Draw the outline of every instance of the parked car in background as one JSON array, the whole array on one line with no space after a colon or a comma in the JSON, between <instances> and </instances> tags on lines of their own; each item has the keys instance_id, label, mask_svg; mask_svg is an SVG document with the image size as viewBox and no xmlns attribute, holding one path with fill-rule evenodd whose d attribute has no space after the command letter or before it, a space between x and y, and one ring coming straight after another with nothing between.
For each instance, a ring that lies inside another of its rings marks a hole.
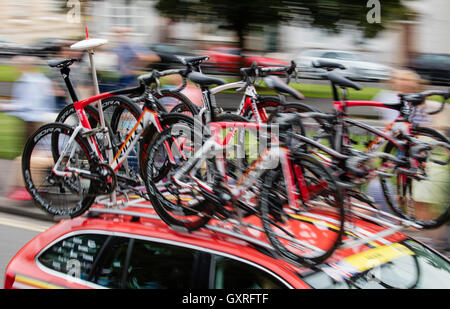
<instances>
[{"instance_id":1,"label":"parked car in background","mask_svg":"<svg viewBox=\"0 0 450 309\"><path fill-rule=\"evenodd\" d=\"M425 53L416 55L410 62L409 68L417 72L422 78L435 84L446 84L450 83L450 54L439 54Z\"/></svg>"},{"instance_id":2,"label":"parked car in background","mask_svg":"<svg viewBox=\"0 0 450 309\"><path fill-rule=\"evenodd\" d=\"M388 66L367 61L363 58L361 54L353 52L333 50L327 50L312 49L301 52L295 59L300 71L300 76L304 77L321 78L325 77L325 70L314 68L311 63L315 60L326 60L339 63L345 66L347 70L340 70L340 73L346 77L353 80L368 81L381 81L390 79L391 74L391 70Z\"/></svg>"},{"instance_id":3,"label":"parked car in background","mask_svg":"<svg viewBox=\"0 0 450 309\"><path fill-rule=\"evenodd\" d=\"M343 240L358 243L348 248L338 249L327 261L313 269L296 265L280 258L268 243L265 233L253 229L244 235L213 220L206 227L194 232L186 232L172 229L159 218L151 207L141 208L135 206L118 209L92 208L86 215L69 220L64 220L37 236L22 248L9 263L6 270L4 288L8 289L37 288L51 289L56 288L114 288L141 289L242 289L377 288L450 288L450 261L444 256L429 247L401 233L389 230L389 227L364 219L352 218L351 226L353 231L347 230ZM299 216L297 224L304 225L309 232L295 227L288 227L300 242L314 234L313 229L324 229L316 223L313 216ZM245 223L261 228L261 221L255 216L248 216ZM332 227L334 218L330 217L330 228L324 228L328 233L335 233ZM323 239L319 238L316 245L320 248ZM379 234L379 238L373 238L374 234ZM370 237L366 241L360 237Z\"/></svg>"},{"instance_id":4,"label":"parked car in background","mask_svg":"<svg viewBox=\"0 0 450 309\"><path fill-rule=\"evenodd\" d=\"M287 61L259 55L247 53L243 53L240 48L224 46L218 46L205 50L204 54L209 56L209 61L203 66L207 72L218 73L224 73L239 74L239 69L242 67L247 67L251 66L253 62L257 62L261 66L272 66L287 65L291 64Z\"/></svg>"},{"instance_id":5,"label":"parked car in background","mask_svg":"<svg viewBox=\"0 0 450 309\"><path fill-rule=\"evenodd\" d=\"M41 57L44 58L51 58L56 56L60 51L62 46L69 43L67 43L67 39L59 38L44 38L46 39L41 39L34 42L30 45L31 53L35 56Z\"/></svg>"},{"instance_id":6,"label":"parked car in background","mask_svg":"<svg viewBox=\"0 0 450 309\"><path fill-rule=\"evenodd\" d=\"M7 58L9 58L18 55L23 55L30 54L31 50L31 48L25 45L11 42L8 38L2 36L1 38L0 36L0 57Z\"/></svg>"}]
</instances>

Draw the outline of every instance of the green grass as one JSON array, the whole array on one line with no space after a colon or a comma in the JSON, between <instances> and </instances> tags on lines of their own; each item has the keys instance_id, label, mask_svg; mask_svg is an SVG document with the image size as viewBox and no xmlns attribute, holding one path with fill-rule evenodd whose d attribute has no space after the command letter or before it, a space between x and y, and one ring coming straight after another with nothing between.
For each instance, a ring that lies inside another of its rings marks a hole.
<instances>
[{"instance_id":1,"label":"green grass","mask_svg":"<svg viewBox=\"0 0 450 309\"><path fill-rule=\"evenodd\" d=\"M319 85L303 83L295 83L291 82L289 86L301 92L305 97L310 98L333 98L332 89L330 85ZM379 92L384 89L378 88L372 88L368 87L358 91L349 88L349 99L360 100L370 100ZM257 93L264 95L276 95L277 92L269 88L268 89L262 81L257 87ZM233 82L238 80L230 78L224 80L228 82ZM226 93L235 93L235 90L223 91Z\"/></svg>"},{"instance_id":2,"label":"green grass","mask_svg":"<svg viewBox=\"0 0 450 309\"><path fill-rule=\"evenodd\" d=\"M20 77L20 73L14 66L4 65L0 65L0 81L3 82L14 82Z\"/></svg>"},{"instance_id":3,"label":"green grass","mask_svg":"<svg viewBox=\"0 0 450 309\"><path fill-rule=\"evenodd\" d=\"M25 123L21 120L13 116L2 113L0 113L0 159L13 159L22 154L23 148L25 142L24 137Z\"/></svg>"}]
</instances>

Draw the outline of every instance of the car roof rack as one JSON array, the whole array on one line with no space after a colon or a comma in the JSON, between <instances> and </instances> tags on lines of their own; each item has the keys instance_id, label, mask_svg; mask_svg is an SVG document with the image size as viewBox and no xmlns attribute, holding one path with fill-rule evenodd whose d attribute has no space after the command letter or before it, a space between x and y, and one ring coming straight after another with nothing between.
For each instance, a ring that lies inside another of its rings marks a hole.
<instances>
[{"instance_id":1,"label":"car roof rack","mask_svg":"<svg viewBox=\"0 0 450 309\"><path fill-rule=\"evenodd\" d=\"M407 228L412 228L421 229L421 227L413 222L375 208L351 201L348 208L353 218L361 219L386 228L381 231L374 233L355 225L352 220L347 220L344 225L345 234L354 236L342 241L338 249L344 249L353 248L373 242L377 241L384 245L392 244L385 237L401 231ZM87 216L96 216L104 214L132 216L131 222L137 222L142 218L154 219L161 220L158 215L142 211L125 209L129 207L135 209L153 209L153 208L143 194L138 194L139 198L131 200L126 192L122 192L123 198L116 199L116 204L112 206L109 196L104 196L97 198L96 204L105 207L91 207L88 211ZM217 224L207 224L204 228L217 233L235 238L256 246L273 251L273 247L269 243L250 236L251 233L244 234L245 229L251 229L255 231L264 233L263 227L250 224L233 219L228 219ZM322 250L312 245L304 242L298 239L289 239L300 246L308 247L313 250ZM331 218L313 214L308 214L308 216L320 218L331 223L337 223ZM170 226L171 229L181 233L188 233L187 229L177 226ZM311 202L320 206L321 202Z\"/></svg>"}]
</instances>

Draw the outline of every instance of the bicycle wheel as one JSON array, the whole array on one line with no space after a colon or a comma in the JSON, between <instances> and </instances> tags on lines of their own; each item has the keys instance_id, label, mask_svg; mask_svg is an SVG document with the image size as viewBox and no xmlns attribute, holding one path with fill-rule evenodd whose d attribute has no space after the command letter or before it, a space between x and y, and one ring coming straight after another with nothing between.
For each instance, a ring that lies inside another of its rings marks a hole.
<instances>
[{"instance_id":1,"label":"bicycle wheel","mask_svg":"<svg viewBox=\"0 0 450 309\"><path fill-rule=\"evenodd\" d=\"M296 184L300 199L289 203L287 190L280 165L277 169L268 171L263 177L263 183L260 203L263 227L271 244L281 256L291 261L308 266L312 266L321 262L330 257L341 241L344 229L345 214L342 194L335 179L327 168L311 156L304 154L296 154L292 160L292 169L295 173Z\"/></svg>"},{"instance_id":2,"label":"bicycle wheel","mask_svg":"<svg viewBox=\"0 0 450 309\"><path fill-rule=\"evenodd\" d=\"M105 122L109 132L114 155L119 151L129 133L134 127L138 120L142 112L141 108L129 98L121 95L102 100L102 105ZM138 161L139 145L137 144L131 151L126 160L119 170L119 174L139 182L139 168ZM58 115L56 121L67 124L74 127L79 124L75 109L72 104L65 107ZM101 123L97 109L91 105L85 107L91 127L96 128ZM103 138L105 137L101 134L97 134L97 143L103 155L106 156ZM142 126L137 129L137 131L142 130Z\"/></svg>"},{"instance_id":3,"label":"bicycle wheel","mask_svg":"<svg viewBox=\"0 0 450 309\"><path fill-rule=\"evenodd\" d=\"M148 151L147 150L149 146L157 135L159 130L152 125L148 125L143 134L140 142L139 159L140 173L143 180L146 176L146 169L145 164ZM171 127L177 124L185 124L191 127L196 128L202 128L202 124L195 121L195 119L189 116L184 114L174 113L168 113L160 117L161 125L162 129ZM170 164L167 157L164 164L159 167L163 170L167 164Z\"/></svg>"},{"instance_id":4,"label":"bicycle wheel","mask_svg":"<svg viewBox=\"0 0 450 309\"><path fill-rule=\"evenodd\" d=\"M202 143L202 134L194 131L192 127L185 124L178 124L168 128L155 136L147 149L147 154L145 157L145 182L150 200L153 207L162 220L172 227L178 228L182 228L188 231L192 231L200 228L208 222L214 212L214 206L203 196L203 192L195 189L185 188L181 187L173 181L172 176L194 155L198 145ZM206 167L199 169L197 175L200 177L207 176ZM175 161L175 163L168 162L169 150Z\"/></svg>"},{"instance_id":5,"label":"bicycle wheel","mask_svg":"<svg viewBox=\"0 0 450 309\"><path fill-rule=\"evenodd\" d=\"M160 149L158 156L157 161L152 161L153 170L151 175L153 182L158 182L167 177L167 175L172 167L169 158L165 149ZM172 114L167 120L163 122L163 127L167 128L179 124L184 124L190 127L193 131L199 128L204 128L198 121L196 124L192 118L184 115L174 117L178 114ZM158 136L156 133L152 137L149 132L144 138L145 141L151 140L143 144L142 148L145 153L141 155L142 161L141 175L146 175L148 167L145 161L149 151L146 150L154 146L155 140ZM224 114L217 115L216 120L219 122L249 122L244 118L234 114L226 113ZM228 156L224 155L228 162L234 160L232 164L235 168L240 168L241 172L246 163L240 158L236 158L236 156ZM239 134L240 142L243 143L243 136ZM198 134L203 134L206 132L198 132Z\"/></svg>"},{"instance_id":6,"label":"bicycle wheel","mask_svg":"<svg viewBox=\"0 0 450 309\"><path fill-rule=\"evenodd\" d=\"M109 122L112 134L111 135L113 146L113 152L115 156L120 149L121 149L126 139L133 129L135 129L135 134L142 132L144 123L142 121L136 129L135 128L142 113L142 109L135 103L127 97L123 96L115 96L102 101L102 106L104 107L105 117L105 121ZM128 177L136 182L140 182L139 173L139 154L140 152L139 143L137 143L130 151L126 159L118 171L118 175Z\"/></svg>"},{"instance_id":7,"label":"bicycle wheel","mask_svg":"<svg viewBox=\"0 0 450 309\"><path fill-rule=\"evenodd\" d=\"M395 177L387 179L380 179L383 194L387 203L395 214L401 217L414 222L426 229L431 229L439 227L450 220L450 151L443 147L434 147L428 153L428 159L424 162L420 162L418 168L418 172L422 179L420 179L402 174L400 170ZM450 143L448 139L434 129L422 127L415 127L412 132L415 138L429 143L438 142ZM385 146L385 152L396 155L403 155L391 142Z\"/></svg>"},{"instance_id":8,"label":"bicycle wheel","mask_svg":"<svg viewBox=\"0 0 450 309\"><path fill-rule=\"evenodd\" d=\"M75 217L82 214L95 201L93 181L75 176L70 177L63 177L55 175L52 170L60 156L54 152L54 144L56 140L61 153L68 143L73 131L70 126L59 123L52 123L43 126L36 131L28 140L25 146L22 158L22 172L26 188L33 198L36 204L51 215L67 217ZM92 168L92 160L87 142L79 135L77 135L67 150L63 158L61 158L60 170L63 172L65 167L69 166L90 172Z\"/></svg>"},{"instance_id":9,"label":"bicycle wheel","mask_svg":"<svg viewBox=\"0 0 450 309\"><path fill-rule=\"evenodd\" d=\"M59 113L55 121L56 122L64 123L75 128L78 124L79 120L74 107L73 104L67 104ZM95 128L99 122L99 115L97 110L93 105L89 105L85 107L85 111L87 115L90 124L92 128Z\"/></svg>"},{"instance_id":10,"label":"bicycle wheel","mask_svg":"<svg viewBox=\"0 0 450 309\"><path fill-rule=\"evenodd\" d=\"M162 89L160 94L156 93L154 94L158 101L164 108L172 113L182 113L193 117L199 113L199 109L187 96L182 93L178 92L171 92L167 89Z\"/></svg>"}]
</instances>

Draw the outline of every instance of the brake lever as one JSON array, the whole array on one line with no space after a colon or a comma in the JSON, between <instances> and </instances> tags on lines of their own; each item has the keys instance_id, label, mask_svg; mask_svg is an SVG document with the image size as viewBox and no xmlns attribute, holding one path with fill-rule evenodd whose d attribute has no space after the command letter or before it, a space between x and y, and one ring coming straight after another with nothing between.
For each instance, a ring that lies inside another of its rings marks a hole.
<instances>
[{"instance_id":1,"label":"brake lever","mask_svg":"<svg viewBox=\"0 0 450 309\"><path fill-rule=\"evenodd\" d=\"M155 78L156 87L156 91L158 95L162 96L162 94L160 88L160 83L158 78Z\"/></svg>"}]
</instances>

